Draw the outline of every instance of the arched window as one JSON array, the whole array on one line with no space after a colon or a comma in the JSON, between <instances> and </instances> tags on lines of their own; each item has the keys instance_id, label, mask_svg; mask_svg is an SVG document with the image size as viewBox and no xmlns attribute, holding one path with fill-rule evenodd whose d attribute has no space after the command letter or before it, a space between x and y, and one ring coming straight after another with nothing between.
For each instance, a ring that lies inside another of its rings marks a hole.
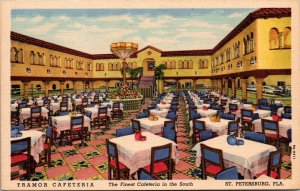
<instances>
[{"instance_id":1,"label":"arched window","mask_svg":"<svg viewBox=\"0 0 300 191\"><path fill-rule=\"evenodd\" d=\"M87 63L87 71L91 71L91 63Z\"/></svg>"},{"instance_id":2,"label":"arched window","mask_svg":"<svg viewBox=\"0 0 300 191\"><path fill-rule=\"evenodd\" d=\"M33 65L35 64L35 55L33 51L31 51L30 54L30 64Z\"/></svg>"},{"instance_id":3,"label":"arched window","mask_svg":"<svg viewBox=\"0 0 300 191\"><path fill-rule=\"evenodd\" d=\"M224 53L222 52L220 56L220 62L221 64L224 63Z\"/></svg>"},{"instance_id":4,"label":"arched window","mask_svg":"<svg viewBox=\"0 0 300 191\"><path fill-rule=\"evenodd\" d=\"M19 49L19 50L17 54L17 62L20 63L24 63L24 56L23 49Z\"/></svg>"},{"instance_id":5,"label":"arched window","mask_svg":"<svg viewBox=\"0 0 300 191\"><path fill-rule=\"evenodd\" d=\"M238 41L237 48L237 56L235 57L239 57L240 55L240 41Z\"/></svg>"},{"instance_id":6,"label":"arched window","mask_svg":"<svg viewBox=\"0 0 300 191\"><path fill-rule=\"evenodd\" d=\"M286 48L291 48L291 29L290 27L286 27L285 29L284 27L283 34L283 47Z\"/></svg>"},{"instance_id":7,"label":"arched window","mask_svg":"<svg viewBox=\"0 0 300 191\"><path fill-rule=\"evenodd\" d=\"M269 41L270 49L278 49L279 47L280 41L279 36L279 32L276 28L272 28L270 31L269 36Z\"/></svg>"},{"instance_id":8,"label":"arched window","mask_svg":"<svg viewBox=\"0 0 300 191\"><path fill-rule=\"evenodd\" d=\"M178 68L181 69L183 68L183 62L184 61L180 60L178 62Z\"/></svg>"},{"instance_id":9,"label":"arched window","mask_svg":"<svg viewBox=\"0 0 300 191\"><path fill-rule=\"evenodd\" d=\"M121 69L121 63L119 61L116 65L116 71L120 71Z\"/></svg>"},{"instance_id":10,"label":"arched window","mask_svg":"<svg viewBox=\"0 0 300 191\"><path fill-rule=\"evenodd\" d=\"M102 63L100 63L100 69L99 67L100 71L104 71L104 64Z\"/></svg>"},{"instance_id":11,"label":"arched window","mask_svg":"<svg viewBox=\"0 0 300 191\"><path fill-rule=\"evenodd\" d=\"M201 69L203 68L203 60L201 58L198 62L198 68Z\"/></svg>"},{"instance_id":12,"label":"arched window","mask_svg":"<svg viewBox=\"0 0 300 191\"><path fill-rule=\"evenodd\" d=\"M253 32L251 32L250 41L250 52L254 51L254 36Z\"/></svg>"},{"instance_id":13,"label":"arched window","mask_svg":"<svg viewBox=\"0 0 300 191\"><path fill-rule=\"evenodd\" d=\"M247 54L248 50L247 49L247 39L245 38L243 39L244 49L244 55Z\"/></svg>"},{"instance_id":14,"label":"arched window","mask_svg":"<svg viewBox=\"0 0 300 191\"><path fill-rule=\"evenodd\" d=\"M191 69L193 68L193 61L191 60L189 60L189 63L188 68Z\"/></svg>"},{"instance_id":15,"label":"arched window","mask_svg":"<svg viewBox=\"0 0 300 191\"><path fill-rule=\"evenodd\" d=\"M189 64L187 60L184 60L183 67L185 69L187 69L189 66Z\"/></svg>"},{"instance_id":16,"label":"arched window","mask_svg":"<svg viewBox=\"0 0 300 191\"><path fill-rule=\"evenodd\" d=\"M208 68L208 60L206 58L203 62L203 68L206 68L204 69Z\"/></svg>"},{"instance_id":17,"label":"arched window","mask_svg":"<svg viewBox=\"0 0 300 191\"><path fill-rule=\"evenodd\" d=\"M14 46L11 50L11 62L16 63L18 58L17 57L17 50Z\"/></svg>"},{"instance_id":18,"label":"arched window","mask_svg":"<svg viewBox=\"0 0 300 191\"><path fill-rule=\"evenodd\" d=\"M168 61L167 62L167 69L171 69L172 68L172 64L170 60Z\"/></svg>"},{"instance_id":19,"label":"arched window","mask_svg":"<svg viewBox=\"0 0 300 191\"><path fill-rule=\"evenodd\" d=\"M113 70L113 64L112 63L108 63L108 70L111 71Z\"/></svg>"},{"instance_id":20,"label":"arched window","mask_svg":"<svg viewBox=\"0 0 300 191\"><path fill-rule=\"evenodd\" d=\"M53 84L52 86L52 90L56 90L56 84Z\"/></svg>"},{"instance_id":21,"label":"arched window","mask_svg":"<svg viewBox=\"0 0 300 191\"><path fill-rule=\"evenodd\" d=\"M41 90L41 85L39 84L37 85L36 86L36 90L39 91Z\"/></svg>"},{"instance_id":22,"label":"arched window","mask_svg":"<svg viewBox=\"0 0 300 191\"><path fill-rule=\"evenodd\" d=\"M174 59L172 62L172 69L176 69L176 61Z\"/></svg>"},{"instance_id":23,"label":"arched window","mask_svg":"<svg viewBox=\"0 0 300 191\"><path fill-rule=\"evenodd\" d=\"M69 90L70 86L67 82L66 87L67 90L68 88Z\"/></svg>"}]
</instances>

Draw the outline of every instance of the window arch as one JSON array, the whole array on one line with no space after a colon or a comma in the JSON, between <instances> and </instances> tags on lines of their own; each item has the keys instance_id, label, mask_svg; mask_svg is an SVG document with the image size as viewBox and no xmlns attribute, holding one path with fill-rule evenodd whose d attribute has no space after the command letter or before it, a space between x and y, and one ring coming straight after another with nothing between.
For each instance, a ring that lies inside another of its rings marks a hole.
<instances>
[{"instance_id":1,"label":"window arch","mask_svg":"<svg viewBox=\"0 0 300 191\"><path fill-rule=\"evenodd\" d=\"M224 53L222 52L220 56L220 62L221 64L224 63Z\"/></svg>"},{"instance_id":2,"label":"window arch","mask_svg":"<svg viewBox=\"0 0 300 191\"><path fill-rule=\"evenodd\" d=\"M184 60L183 67L185 69L187 69L189 66L189 62L186 60Z\"/></svg>"},{"instance_id":3,"label":"window arch","mask_svg":"<svg viewBox=\"0 0 300 191\"><path fill-rule=\"evenodd\" d=\"M176 69L176 61L174 59L172 62L172 69Z\"/></svg>"},{"instance_id":4,"label":"window arch","mask_svg":"<svg viewBox=\"0 0 300 191\"><path fill-rule=\"evenodd\" d=\"M244 55L247 54L248 50L247 49L247 39L245 38L243 39L244 51Z\"/></svg>"},{"instance_id":5,"label":"window arch","mask_svg":"<svg viewBox=\"0 0 300 191\"><path fill-rule=\"evenodd\" d=\"M178 68L181 69L183 68L183 62L184 61L180 60L178 62Z\"/></svg>"},{"instance_id":6,"label":"window arch","mask_svg":"<svg viewBox=\"0 0 300 191\"><path fill-rule=\"evenodd\" d=\"M201 69L203 68L203 60L201 58L198 62L198 68Z\"/></svg>"},{"instance_id":7,"label":"window arch","mask_svg":"<svg viewBox=\"0 0 300 191\"><path fill-rule=\"evenodd\" d=\"M33 51L31 51L30 54L30 64L33 65L35 64L35 55Z\"/></svg>"},{"instance_id":8,"label":"window arch","mask_svg":"<svg viewBox=\"0 0 300 191\"><path fill-rule=\"evenodd\" d=\"M116 71L120 71L121 69L121 63L119 61L116 65Z\"/></svg>"},{"instance_id":9,"label":"window arch","mask_svg":"<svg viewBox=\"0 0 300 191\"><path fill-rule=\"evenodd\" d=\"M19 51L17 53L17 62L20 63L24 63L24 54L23 49L19 49Z\"/></svg>"},{"instance_id":10,"label":"window arch","mask_svg":"<svg viewBox=\"0 0 300 191\"><path fill-rule=\"evenodd\" d=\"M167 69L172 69L172 64L170 60L168 60L167 63Z\"/></svg>"},{"instance_id":11,"label":"window arch","mask_svg":"<svg viewBox=\"0 0 300 191\"><path fill-rule=\"evenodd\" d=\"M188 68L191 69L193 68L193 61L191 60L189 60L189 63Z\"/></svg>"},{"instance_id":12,"label":"window arch","mask_svg":"<svg viewBox=\"0 0 300 191\"><path fill-rule=\"evenodd\" d=\"M250 52L254 51L254 36L253 32L251 32L250 39Z\"/></svg>"},{"instance_id":13,"label":"window arch","mask_svg":"<svg viewBox=\"0 0 300 191\"><path fill-rule=\"evenodd\" d=\"M102 63L100 63L99 69L100 71L104 71L104 64Z\"/></svg>"},{"instance_id":14,"label":"window arch","mask_svg":"<svg viewBox=\"0 0 300 191\"><path fill-rule=\"evenodd\" d=\"M11 47L11 62L16 63L18 59L17 56L17 50L14 46L12 49Z\"/></svg>"},{"instance_id":15,"label":"window arch","mask_svg":"<svg viewBox=\"0 0 300 191\"><path fill-rule=\"evenodd\" d=\"M286 27L285 29L284 27L283 34L283 47L286 48L291 48L291 29L290 27Z\"/></svg>"},{"instance_id":16,"label":"window arch","mask_svg":"<svg viewBox=\"0 0 300 191\"><path fill-rule=\"evenodd\" d=\"M279 32L277 28L273 28L270 30L269 37L270 49L278 49L279 47L280 41L279 36Z\"/></svg>"},{"instance_id":17,"label":"window arch","mask_svg":"<svg viewBox=\"0 0 300 191\"><path fill-rule=\"evenodd\" d=\"M113 70L113 64L112 63L108 63L108 70L111 71Z\"/></svg>"},{"instance_id":18,"label":"window arch","mask_svg":"<svg viewBox=\"0 0 300 191\"><path fill-rule=\"evenodd\" d=\"M56 84L53 84L52 86L52 90L56 90Z\"/></svg>"}]
</instances>

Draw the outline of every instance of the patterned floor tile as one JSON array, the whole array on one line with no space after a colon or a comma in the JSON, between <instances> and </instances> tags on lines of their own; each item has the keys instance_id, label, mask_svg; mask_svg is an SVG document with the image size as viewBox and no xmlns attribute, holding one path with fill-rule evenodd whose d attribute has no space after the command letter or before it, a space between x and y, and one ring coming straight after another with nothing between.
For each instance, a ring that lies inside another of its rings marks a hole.
<instances>
[{"instance_id":1,"label":"patterned floor tile","mask_svg":"<svg viewBox=\"0 0 300 191\"><path fill-rule=\"evenodd\" d=\"M68 174L64 174L53 178L54 180L63 181L67 181L74 180L75 179L73 174L71 173L66 173Z\"/></svg>"},{"instance_id":2,"label":"patterned floor tile","mask_svg":"<svg viewBox=\"0 0 300 191\"><path fill-rule=\"evenodd\" d=\"M100 175L98 171L92 166L90 167L76 171L75 173L74 171L74 174L76 178L76 179L83 180L89 179L95 177L99 176Z\"/></svg>"},{"instance_id":3,"label":"patterned floor tile","mask_svg":"<svg viewBox=\"0 0 300 191\"><path fill-rule=\"evenodd\" d=\"M182 173L178 173L172 176L173 181L174 180L178 180L182 179L183 180L190 179L192 178Z\"/></svg>"},{"instance_id":4,"label":"patterned floor tile","mask_svg":"<svg viewBox=\"0 0 300 191\"><path fill-rule=\"evenodd\" d=\"M78 161L81 161L85 159L83 155L81 154L75 154L77 155L73 155L69 157L65 158L64 159L66 163L70 164L74 163Z\"/></svg>"},{"instance_id":5,"label":"patterned floor tile","mask_svg":"<svg viewBox=\"0 0 300 191\"><path fill-rule=\"evenodd\" d=\"M281 168L287 170L289 170L290 171L292 167L292 166L291 162L284 162L282 163L281 164Z\"/></svg>"},{"instance_id":6,"label":"patterned floor tile","mask_svg":"<svg viewBox=\"0 0 300 191\"><path fill-rule=\"evenodd\" d=\"M283 156L282 157L282 161L285 162L291 162L290 157L291 156L285 155Z\"/></svg>"},{"instance_id":7,"label":"patterned floor tile","mask_svg":"<svg viewBox=\"0 0 300 191\"><path fill-rule=\"evenodd\" d=\"M87 160L83 160L81 161L75 162L71 164L69 164L69 165L72 170L72 171L76 171L86 168L90 167L91 165Z\"/></svg>"},{"instance_id":8,"label":"patterned floor tile","mask_svg":"<svg viewBox=\"0 0 300 191\"><path fill-rule=\"evenodd\" d=\"M48 169L54 167L62 166L66 164L64 160L65 159L60 158L62 159L51 160L50 165L49 167L48 164L46 164L44 165L45 169Z\"/></svg>"},{"instance_id":9,"label":"patterned floor tile","mask_svg":"<svg viewBox=\"0 0 300 191\"><path fill-rule=\"evenodd\" d=\"M185 144L181 143L179 144L178 145L178 150L181 150L190 148L190 145Z\"/></svg>"},{"instance_id":10,"label":"patterned floor tile","mask_svg":"<svg viewBox=\"0 0 300 191\"><path fill-rule=\"evenodd\" d=\"M71 170L68 165L63 165L65 166L54 167L56 168L50 168L46 170L47 177L50 178L56 177L61 175L66 174L71 172Z\"/></svg>"},{"instance_id":11,"label":"patterned floor tile","mask_svg":"<svg viewBox=\"0 0 300 191\"><path fill-rule=\"evenodd\" d=\"M186 174L186 175L191 177L195 179L202 179L202 171L200 167L195 167L193 168L188 170L183 173Z\"/></svg>"},{"instance_id":12,"label":"patterned floor tile","mask_svg":"<svg viewBox=\"0 0 300 191\"><path fill-rule=\"evenodd\" d=\"M99 165L104 163L107 162L108 158L107 156L102 154L103 155L97 156L88 160L93 166Z\"/></svg>"},{"instance_id":13,"label":"patterned floor tile","mask_svg":"<svg viewBox=\"0 0 300 191\"><path fill-rule=\"evenodd\" d=\"M105 141L100 139L92 141L88 144L95 146L101 144L105 144Z\"/></svg>"},{"instance_id":14,"label":"patterned floor tile","mask_svg":"<svg viewBox=\"0 0 300 191\"><path fill-rule=\"evenodd\" d=\"M194 166L182 160L181 160L176 164L175 168L176 170L182 172L193 167Z\"/></svg>"},{"instance_id":15,"label":"patterned floor tile","mask_svg":"<svg viewBox=\"0 0 300 191\"><path fill-rule=\"evenodd\" d=\"M91 151L93 152L88 152L84 153L84 157L87 159L95 158L96 157L101 155L103 154L97 151Z\"/></svg>"},{"instance_id":16,"label":"patterned floor tile","mask_svg":"<svg viewBox=\"0 0 300 191\"><path fill-rule=\"evenodd\" d=\"M62 158L62 155L59 153L53 153L55 154L51 154L51 160L54 160Z\"/></svg>"},{"instance_id":17,"label":"patterned floor tile","mask_svg":"<svg viewBox=\"0 0 300 191\"><path fill-rule=\"evenodd\" d=\"M290 177L292 173L290 173L292 172L284 169L281 169L280 172L280 177L281 179L285 179L289 177L289 175Z\"/></svg>"},{"instance_id":18,"label":"patterned floor tile","mask_svg":"<svg viewBox=\"0 0 300 191\"><path fill-rule=\"evenodd\" d=\"M96 169L102 174L108 171L108 166L107 162L100 164L96 166Z\"/></svg>"},{"instance_id":19,"label":"patterned floor tile","mask_svg":"<svg viewBox=\"0 0 300 191\"><path fill-rule=\"evenodd\" d=\"M85 147L77 150L79 151L79 152L83 154L83 153L96 151L97 149L93 146L87 146L89 147Z\"/></svg>"},{"instance_id":20,"label":"patterned floor tile","mask_svg":"<svg viewBox=\"0 0 300 191\"><path fill-rule=\"evenodd\" d=\"M68 150L64 151L61 153L64 158L71 156L76 155L79 153L76 149L71 149L73 150Z\"/></svg>"},{"instance_id":21,"label":"patterned floor tile","mask_svg":"<svg viewBox=\"0 0 300 191\"><path fill-rule=\"evenodd\" d=\"M65 146L63 147L59 147L57 150L60 152L62 152L70 150L74 150L76 148L73 146Z\"/></svg>"},{"instance_id":22,"label":"patterned floor tile","mask_svg":"<svg viewBox=\"0 0 300 191\"><path fill-rule=\"evenodd\" d=\"M180 151L178 151L179 157L179 159L183 159L184 158L189 157L192 155L186 152Z\"/></svg>"}]
</instances>

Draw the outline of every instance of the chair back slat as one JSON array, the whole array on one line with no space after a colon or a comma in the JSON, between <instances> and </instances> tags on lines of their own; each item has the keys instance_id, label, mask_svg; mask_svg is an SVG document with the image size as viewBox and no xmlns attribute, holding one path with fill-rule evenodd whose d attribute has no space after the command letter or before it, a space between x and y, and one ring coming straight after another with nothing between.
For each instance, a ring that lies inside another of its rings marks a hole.
<instances>
[{"instance_id":1,"label":"chair back slat","mask_svg":"<svg viewBox=\"0 0 300 191\"><path fill-rule=\"evenodd\" d=\"M140 132L141 130L140 121L132 119L131 121L132 127L134 132Z\"/></svg>"}]
</instances>

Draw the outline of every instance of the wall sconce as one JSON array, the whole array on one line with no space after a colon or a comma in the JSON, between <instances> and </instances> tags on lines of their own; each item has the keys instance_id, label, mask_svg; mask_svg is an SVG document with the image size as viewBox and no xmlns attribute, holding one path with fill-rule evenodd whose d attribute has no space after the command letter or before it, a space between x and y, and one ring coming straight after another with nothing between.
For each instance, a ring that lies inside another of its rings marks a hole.
<instances>
[{"instance_id":1,"label":"wall sconce","mask_svg":"<svg viewBox=\"0 0 300 191\"><path fill-rule=\"evenodd\" d=\"M26 72L29 73L31 73L31 68L26 68Z\"/></svg>"}]
</instances>

